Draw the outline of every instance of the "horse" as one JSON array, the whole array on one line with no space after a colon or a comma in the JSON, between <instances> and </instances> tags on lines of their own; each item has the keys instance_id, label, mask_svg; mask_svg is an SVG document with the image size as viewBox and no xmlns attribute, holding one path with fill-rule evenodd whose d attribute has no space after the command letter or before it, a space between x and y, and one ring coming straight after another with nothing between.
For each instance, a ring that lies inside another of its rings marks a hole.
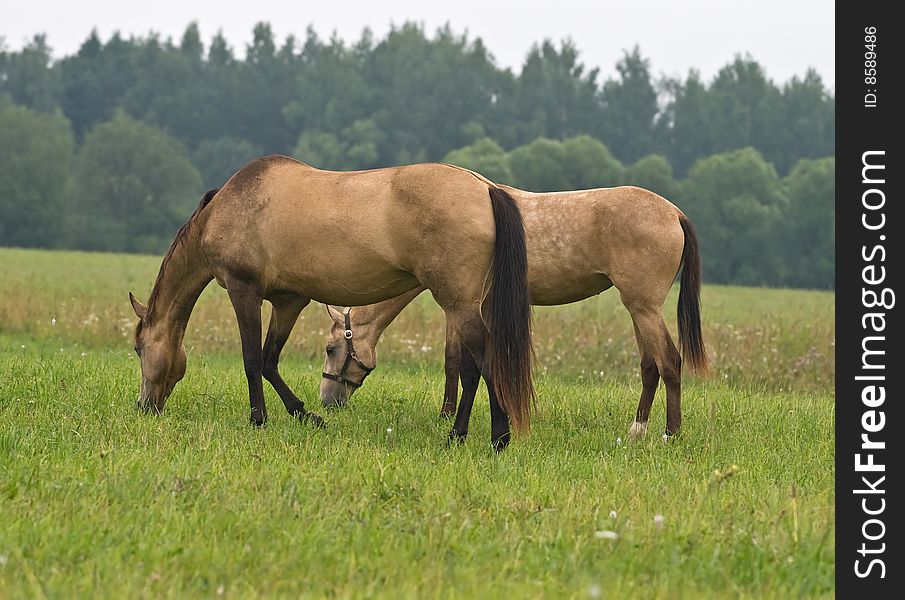
<instances>
[{"instance_id":1,"label":"horse","mask_svg":"<svg viewBox=\"0 0 905 600\"><path fill-rule=\"evenodd\" d=\"M312 301L351 306L377 303L418 287L429 289L491 390L492 444L499 451L510 442L510 424L516 432L528 431L534 392L531 377L531 307L528 295L525 231L518 208L508 192L464 169L434 163L352 172L323 171L284 156L274 155L251 161L229 179L221 189L209 191L176 236L163 259L146 306L128 294L138 320L133 343L141 364L140 410L159 413L186 369L185 330L198 296L213 279L226 290L237 318L250 402L250 422L261 427L267 420L262 377L271 383L291 416L323 425L323 418L307 409L282 378L278 368L280 354L301 311ZM261 310L265 299L273 308L263 347ZM337 377L333 384L342 388L348 383Z\"/></svg>"},{"instance_id":2,"label":"horse","mask_svg":"<svg viewBox=\"0 0 905 600\"><path fill-rule=\"evenodd\" d=\"M531 299L534 305L560 305L586 299L615 286L632 319L641 361L642 392L629 435L634 440L647 433L650 410L661 377L666 385L666 434L677 434L681 425L681 388L682 356L698 374L707 373L707 356L702 336L700 310L701 262L697 236L693 224L684 213L666 199L648 190L632 186L563 192L533 193L501 185L516 201L523 217L528 243L528 274ZM376 345L384 329L422 290L415 288L395 298L374 304L341 311L327 307L333 321L325 359L325 373L345 357L365 353L376 363ZM480 378L474 363L463 353L453 324L447 323L445 354L446 383L441 415L449 416L455 411L459 377L464 387L450 438L465 439L472 405ZM682 273L677 310L680 353L662 317L663 303L681 267ZM347 360L341 369L352 379L361 376L360 366ZM356 345L349 344L354 331Z\"/></svg>"}]
</instances>

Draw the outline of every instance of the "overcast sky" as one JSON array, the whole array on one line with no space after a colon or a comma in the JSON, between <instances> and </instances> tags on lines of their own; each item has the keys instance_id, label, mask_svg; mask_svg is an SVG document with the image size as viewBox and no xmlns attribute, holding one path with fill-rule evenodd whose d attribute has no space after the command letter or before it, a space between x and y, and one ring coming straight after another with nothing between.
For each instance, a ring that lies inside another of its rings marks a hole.
<instances>
[{"instance_id":1,"label":"overcast sky","mask_svg":"<svg viewBox=\"0 0 905 600\"><path fill-rule=\"evenodd\" d=\"M290 33L302 39L309 23L325 38L335 31L345 39L356 39L366 25L380 38L392 25L412 20L422 23L431 31L448 21L455 31L480 36L500 64L517 69L534 41L572 37L586 65L600 67L604 77L609 76L623 50L638 44L656 75L683 75L692 67L708 78L739 53L750 53L775 81L784 81L814 66L831 88L835 81L834 2L807 0L650 0L592 1L554 0L534 3L525 1L455 0L430 3L423 0L343 0L314 2L265 0L249 2L227 2L212 0L118 0L40 1L0 0L0 34L8 48L19 49L34 33L45 32L57 57L75 52L94 27L105 40L115 31L142 36L151 30L178 40L189 21L198 21L205 41L220 29L237 50L243 53L255 21L269 21L281 40Z\"/></svg>"}]
</instances>

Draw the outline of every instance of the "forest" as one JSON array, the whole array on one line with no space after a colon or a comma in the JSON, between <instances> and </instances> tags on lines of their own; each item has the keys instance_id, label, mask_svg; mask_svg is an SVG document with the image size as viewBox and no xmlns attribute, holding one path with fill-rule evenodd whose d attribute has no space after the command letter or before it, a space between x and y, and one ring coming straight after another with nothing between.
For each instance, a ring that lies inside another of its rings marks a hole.
<instances>
[{"instance_id":1,"label":"forest","mask_svg":"<svg viewBox=\"0 0 905 600\"><path fill-rule=\"evenodd\" d=\"M572 42L542 40L529 49L519 70L500 67L483 41L445 27L431 33L414 22L396 26L379 40L367 29L354 41L321 36L310 26L302 38L277 39L267 22L256 25L247 48L234 49L220 33L205 42L196 24L191 23L178 41L150 33L139 37L89 35L75 54L54 58L50 40L40 33L16 52L0 40L0 245L146 253L161 253L207 189L220 186L244 163L263 154L282 153L323 169L361 169L426 161L444 161L474 169L495 181L538 192L634 184L654 190L682 208L696 224L704 254L704 279L711 283L829 289L834 288L835 98L813 69L782 83L773 81L754 57L740 54L709 80L692 70L680 77L658 75L639 47L626 49L613 65L587 65Z\"/></svg>"}]
</instances>

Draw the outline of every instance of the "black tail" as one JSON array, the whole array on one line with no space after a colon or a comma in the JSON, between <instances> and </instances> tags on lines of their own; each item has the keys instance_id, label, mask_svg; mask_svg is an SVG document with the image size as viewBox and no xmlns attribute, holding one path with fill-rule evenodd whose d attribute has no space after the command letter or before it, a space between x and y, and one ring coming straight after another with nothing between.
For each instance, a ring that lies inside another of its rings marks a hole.
<instances>
[{"instance_id":1,"label":"black tail","mask_svg":"<svg viewBox=\"0 0 905 600\"><path fill-rule=\"evenodd\" d=\"M703 375L708 372L708 361L701 328L700 305L701 271L701 261L698 241L693 223L684 215L680 215L680 222L685 238L685 243L682 258L683 265L677 311L679 342L684 360L689 363L694 371Z\"/></svg>"},{"instance_id":2,"label":"black tail","mask_svg":"<svg viewBox=\"0 0 905 600\"><path fill-rule=\"evenodd\" d=\"M531 368L533 356L531 333L531 305L528 286L526 241L522 217L514 200L507 192L492 186L489 190L495 223L496 236L493 262L492 283L488 298L490 307L487 355L492 382L499 402L508 415L515 430L521 432L529 430L531 408L534 398Z\"/></svg>"}]
</instances>

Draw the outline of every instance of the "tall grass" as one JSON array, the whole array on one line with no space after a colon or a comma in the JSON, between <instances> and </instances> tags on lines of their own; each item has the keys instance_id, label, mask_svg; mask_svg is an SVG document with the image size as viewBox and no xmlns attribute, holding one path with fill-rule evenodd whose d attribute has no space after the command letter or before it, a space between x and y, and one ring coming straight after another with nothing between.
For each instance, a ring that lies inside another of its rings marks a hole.
<instances>
[{"instance_id":1,"label":"tall grass","mask_svg":"<svg viewBox=\"0 0 905 600\"><path fill-rule=\"evenodd\" d=\"M0 332L63 338L86 348L120 347L128 352L136 319L127 298L130 290L146 301L161 259L125 255L15 250L0 250L0 277L5 291L0 298ZM729 384L756 384L772 390L808 390L830 392L834 387L834 293L705 285L702 298L705 341L712 358L714 377ZM612 289L595 298L567 306L535 308L535 340L539 371L587 378L631 380L638 377L638 354L629 316ZM381 363L442 365L445 329L443 313L426 293L421 295L388 329L379 346ZM202 296L190 322L186 343L192 355L214 352L238 353L239 343L235 318L225 292L212 283ZM313 304L304 310L286 348L286 359L320 359L331 321L321 306ZM664 314L675 335L676 287L664 305Z\"/></svg>"}]
</instances>

